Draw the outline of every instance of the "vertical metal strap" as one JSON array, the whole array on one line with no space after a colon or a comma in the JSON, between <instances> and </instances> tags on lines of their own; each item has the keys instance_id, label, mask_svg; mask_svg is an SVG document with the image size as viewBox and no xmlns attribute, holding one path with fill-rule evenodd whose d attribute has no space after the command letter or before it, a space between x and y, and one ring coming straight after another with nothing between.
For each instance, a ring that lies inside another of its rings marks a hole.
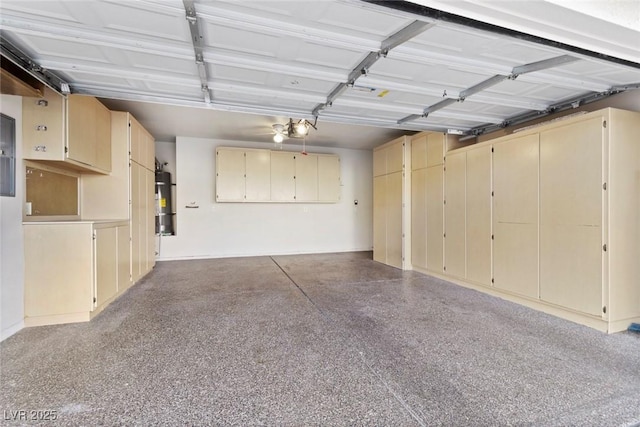
<instances>
[{"instance_id":1,"label":"vertical metal strap","mask_svg":"<svg viewBox=\"0 0 640 427\"><path fill-rule=\"evenodd\" d=\"M208 86L208 77L203 54L204 48L203 37L200 32L195 6L193 0L183 0L184 7L186 12L186 18L188 22L191 35L191 39L194 49L196 63L201 84L201 89L203 93L204 99L207 104L212 103L212 98L210 90Z\"/></svg>"}]
</instances>

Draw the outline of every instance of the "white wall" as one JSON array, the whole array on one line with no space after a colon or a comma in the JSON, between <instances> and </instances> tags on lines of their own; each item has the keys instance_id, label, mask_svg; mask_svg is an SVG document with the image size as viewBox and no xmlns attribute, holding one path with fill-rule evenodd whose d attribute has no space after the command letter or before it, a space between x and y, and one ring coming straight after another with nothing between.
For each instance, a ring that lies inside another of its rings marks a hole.
<instances>
[{"instance_id":1,"label":"white wall","mask_svg":"<svg viewBox=\"0 0 640 427\"><path fill-rule=\"evenodd\" d=\"M372 152L368 151L317 147L307 147L308 152L339 154L341 161L341 202L334 204L251 203L215 203L215 150L217 146L233 146L272 149L272 144L177 137L176 148L176 189L177 236L163 236L158 259L180 259L194 257L198 258L354 251L372 249ZM192 203L200 207L196 209L184 208ZM291 151L299 151L301 147L289 146ZM358 206L353 204L357 198Z\"/></svg>"},{"instance_id":2,"label":"white wall","mask_svg":"<svg viewBox=\"0 0 640 427\"><path fill-rule=\"evenodd\" d=\"M3 340L23 328L24 324L24 266L22 220L22 203L24 196L22 154L22 98L16 96L0 95L0 112L15 119L16 125L16 197L0 197L0 340Z\"/></svg>"}]
</instances>

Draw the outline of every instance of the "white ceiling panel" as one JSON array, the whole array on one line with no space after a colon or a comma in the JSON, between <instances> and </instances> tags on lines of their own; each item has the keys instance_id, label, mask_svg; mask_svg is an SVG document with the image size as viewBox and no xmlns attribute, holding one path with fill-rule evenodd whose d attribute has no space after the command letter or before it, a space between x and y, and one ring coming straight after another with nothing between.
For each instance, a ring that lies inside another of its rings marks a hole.
<instances>
[{"instance_id":1,"label":"white ceiling panel","mask_svg":"<svg viewBox=\"0 0 640 427\"><path fill-rule=\"evenodd\" d=\"M384 138L408 131L459 129L473 136L509 121L538 117L546 112L568 109L577 102L600 99L625 88L640 88L640 64L627 58L608 57L574 46L566 46L525 35L516 36L507 29L494 29L444 14L433 14L418 5L402 1L386 2L382 5L360 0L284 1L258 0L138 0L50 0L46 1L2 0L0 7L3 55L38 75L49 73L49 81L68 83L72 92L91 94L107 99L150 102L202 107L208 115L227 112L249 113L246 120L264 128L268 140L273 117L318 119L318 135L336 123L378 127ZM472 10L490 9L503 15L514 9L512 5L477 6L463 0ZM635 45L640 59L640 32L626 27L621 34L636 38ZM156 123L135 104L136 109L152 126ZM633 40L622 43L626 53L633 49ZM577 23L595 22L582 16ZM531 5L523 5L522 10L531 13ZM563 15L580 14L563 10Z\"/></svg>"}]
</instances>

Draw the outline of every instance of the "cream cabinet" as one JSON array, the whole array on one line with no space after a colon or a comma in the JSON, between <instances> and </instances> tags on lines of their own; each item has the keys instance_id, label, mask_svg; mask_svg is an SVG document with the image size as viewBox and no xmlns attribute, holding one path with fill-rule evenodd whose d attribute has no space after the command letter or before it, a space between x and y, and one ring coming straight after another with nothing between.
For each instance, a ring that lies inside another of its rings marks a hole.
<instances>
[{"instance_id":1,"label":"cream cabinet","mask_svg":"<svg viewBox=\"0 0 640 427\"><path fill-rule=\"evenodd\" d=\"M613 109L605 109L538 126L484 143L447 152L446 158L445 253L446 271L437 276L607 332L622 331L632 322L640 322L640 146L636 139L640 131L640 113ZM460 252L466 253L466 277L451 269L451 260L461 261ZM450 240L452 231L464 230L465 251L461 248L462 238L456 234L457 243L452 248ZM417 198L418 206L428 205L432 197L436 205L440 196L427 192L427 202ZM465 181L464 204L460 196ZM464 227L460 226L463 210L465 214ZM463 173L462 160L465 155L467 163ZM458 200L452 205L452 196Z\"/></svg>"},{"instance_id":2,"label":"cream cabinet","mask_svg":"<svg viewBox=\"0 0 640 427\"><path fill-rule=\"evenodd\" d=\"M217 147L216 152L216 202L268 202L337 203L340 198L340 161L337 155L264 150L233 147Z\"/></svg>"},{"instance_id":3,"label":"cream cabinet","mask_svg":"<svg viewBox=\"0 0 640 427\"><path fill-rule=\"evenodd\" d=\"M91 175L83 175L81 181L81 218L127 219L130 225L130 250L130 273L134 284L155 266L155 174L153 169L149 167L155 165L155 157L153 149L153 138L130 113L113 111L111 115L112 157L112 172L109 176Z\"/></svg>"},{"instance_id":4,"label":"cream cabinet","mask_svg":"<svg viewBox=\"0 0 640 427\"><path fill-rule=\"evenodd\" d=\"M317 154L318 168L318 201L323 202L330 202L334 203L340 201L341 187L341 166L339 157L335 155Z\"/></svg>"},{"instance_id":5,"label":"cream cabinet","mask_svg":"<svg viewBox=\"0 0 640 427\"><path fill-rule=\"evenodd\" d=\"M427 234L426 238L427 256L427 269L432 272L440 273L444 271L444 165L438 165L426 168L426 190L427 194L426 209L426 224Z\"/></svg>"},{"instance_id":6,"label":"cream cabinet","mask_svg":"<svg viewBox=\"0 0 640 427\"><path fill-rule=\"evenodd\" d=\"M411 137L411 166L412 170L411 183L411 262L414 269L439 273L444 272L444 162L446 149L448 142L448 136L441 133L422 132Z\"/></svg>"},{"instance_id":7,"label":"cream cabinet","mask_svg":"<svg viewBox=\"0 0 640 427\"><path fill-rule=\"evenodd\" d=\"M129 287L131 283L128 266L129 249L129 224L125 221L75 221L71 222L30 222L24 224L24 236L25 264L29 266L25 271L25 325L30 326L87 321L97 314L115 298Z\"/></svg>"},{"instance_id":8,"label":"cream cabinet","mask_svg":"<svg viewBox=\"0 0 640 427\"><path fill-rule=\"evenodd\" d=\"M271 180L271 186L270 197L271 201L284 202L295 202L296 186L295 178L296 170L295 153L291 152L271 152L271 170L270 174Z\"/></svg>"},{"instance_id":9,"label":"cream cabinet","mask_svg":"<svg viewBox=\"0 0 640 427\"><path fill-rule=\"evenodd\" d=\"M489 145L479 147L466 150L466 197L465 201L466 217L466 279L473 283L491 287L492 269L492 165L492 153Z\"/></svg>"},{"instance_id":10,"label":"cream cabinet","mask_svg":"<svg viewBox=\"0 0 640 427\"><path fill-rule=\"evenodd\" d=\"M460 278L466 278L466 189L466 165L467 161L465 152L446 155L445 180L445 199L444 203L445 213L445 228L444 239L445 245L444 270L449 275Z\"/></svg>"},{"instance_id":11,"label":"cream cabinet","mask_svg":"<svg viewBox=\"0 0 640 427\"><path fill-rule=\"evenodd\" d=\"M537 134L521 136L494 143L493 168L494 195L493 199L494 261L494 287L532 298L538 298L538 174L539 138Z\"/></svg>"},{"instance_id":12,"label":"cream cabinet","mask_svg":"<svg viewBox=\"0 0 640 427\"><path fill-rule=\"evenodd\" d=\"M84 172L108 173L111 169L110 111L96 99L92 97L79 95L62 96L46 87L42 98L23 98L23 155L25 159L51 162Z\"/></svg>"},{"instance_id":13,"label":"cream cabinet","mask_svg":"<svg viewBox=\"0 0 640 427\"><path fill-rule=\"evenodd\" d=\"M399 268L408 269L410 264L411 254L410 218L411 212L408 204L411 190L410 181L411 175L404 170L410 170L411 160L411 146L407 137L402 137L374 149L373 160L373 198L373 227L373 242L374 260Z\"/></svg>"}]
</instances>

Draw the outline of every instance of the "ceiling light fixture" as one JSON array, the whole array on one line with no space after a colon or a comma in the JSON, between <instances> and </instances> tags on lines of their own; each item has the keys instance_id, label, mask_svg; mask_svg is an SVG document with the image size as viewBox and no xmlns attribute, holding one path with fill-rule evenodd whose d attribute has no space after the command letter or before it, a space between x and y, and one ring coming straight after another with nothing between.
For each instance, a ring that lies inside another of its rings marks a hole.
<instances>
[{"instance_id":1,"label":"ceiling light fixture","mask_svg":"<svg viewBox=\"0 0 640 427\"><path fill-rule=\"evenodd\" d=\"M273 139L277 146L280 146L285 138L304 138L308 135L310 128L317 129L316 125L317 123L317 116L313 123L305 119L301 119L294 121L291 117L286 124L273 124L272 127L274 134Z\"/></svg>"}]
</instances>

